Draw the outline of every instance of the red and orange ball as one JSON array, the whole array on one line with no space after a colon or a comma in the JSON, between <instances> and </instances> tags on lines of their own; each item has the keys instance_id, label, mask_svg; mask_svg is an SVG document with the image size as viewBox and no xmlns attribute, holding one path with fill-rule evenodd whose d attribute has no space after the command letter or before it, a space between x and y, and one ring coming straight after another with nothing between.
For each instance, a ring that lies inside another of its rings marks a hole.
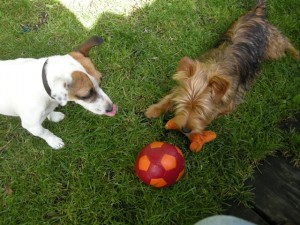
<instances>
[{"instance_id":1,"label":"red and orange ball","mask_svg":"<svg viewBox=\"0 0 300 225\"><path fill-rule=\"evenodd\" d=\"M135 171L138 177L145 183L151 186L158 188L166 187L171 185L175 183L180 180L184 173L184 158L182 153L179 148L171 144L163 142L153 142L153 143L146 145L139 153L136 160L135 167Z\"/></svg>"}]
</instances>

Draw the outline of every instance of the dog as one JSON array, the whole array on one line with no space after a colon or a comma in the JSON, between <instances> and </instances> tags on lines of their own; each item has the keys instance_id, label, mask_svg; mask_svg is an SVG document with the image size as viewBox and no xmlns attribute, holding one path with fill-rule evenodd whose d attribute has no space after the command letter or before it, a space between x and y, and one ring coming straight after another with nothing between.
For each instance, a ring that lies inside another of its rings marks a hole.
<instances>
[{"instance_id":1,"label":"dog","mask_svg":"<svg viewBox=\"0 0 300 225\"><path fill-rule=\"evenodd\" d=\"M299 59L299 52L281 32L267 21L266 17L264 0L259 0L254 8L242 16L232 24L222 37L212 49L205 53L197 60L193 60L188 57L183 57L178 64L177 71L173 78L178 85L168 94L157 103L149 106L145 112L146 118L156 118L168 111L174 111L174 116L170 121L174 128L179 130L190 139L191 134L202 134L205 128L215 119L221 115L226 114L233 111L242 100L245 93L249 88L255 79L264 60L273 60L278 59L288 53L294 58ZM168 122L165 129L173 129L168 127Z\"/></svg>"},{"instance_id":2,"label":"dog","mask_svg":"<svg viewBox=\"0 0 300 225\"><path fill-rule=\"evenodd\" d=\"M101 79L101 74L95 67L89 57L89 52L92 47L100 45L103 41L102 37L94 36L68 54L64 55L58 55L36 59L32 58L20 58L12 60L0 60L0 113L4 115L13 116L20 116L22 127L34 135L43 139L54 149L61 149L64 145L64 141L42 126L43 121L47 118L51 121L56 122L61 121L64 117L64 113L53 111L58 105L65 106L69 101L77 103L93 113L100 115L114 116L117 111L117 107L99 86Z\"/></svg>"}]
</instances>

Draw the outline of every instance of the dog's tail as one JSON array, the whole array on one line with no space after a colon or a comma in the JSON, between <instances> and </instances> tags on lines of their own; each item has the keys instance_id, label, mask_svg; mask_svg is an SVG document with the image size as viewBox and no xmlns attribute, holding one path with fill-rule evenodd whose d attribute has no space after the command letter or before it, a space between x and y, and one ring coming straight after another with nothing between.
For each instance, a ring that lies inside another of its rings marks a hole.
<instances>
[{"instance_id":1,"label":"dog's tail","mask_svg":"<svg viewBox=\"0 0 300 225\"><path fill-rule=\"evenodd\" d=\"M265 2L267 1L263 0L258 0L256 5L253 10L258 16L265 16L266 14L266 4Z\"/></svg>"}]
</instances>

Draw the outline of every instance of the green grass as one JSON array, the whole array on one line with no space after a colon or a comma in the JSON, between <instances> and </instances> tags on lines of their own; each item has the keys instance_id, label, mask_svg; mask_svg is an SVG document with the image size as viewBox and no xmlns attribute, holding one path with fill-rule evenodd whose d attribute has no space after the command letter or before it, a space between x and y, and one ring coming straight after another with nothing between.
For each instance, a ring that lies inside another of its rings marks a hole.
<instances>
[{"instance_id":1,"label":"green grass","mask_svg":"<svg viewBox=\"0 0 300 225\"><path fill-rule=\"evenodd\" d=\"M43 125L64 139L66 145L62 150L54 151L42 140L31 135L21 127L19 118L0 116L0 224L154 224L192 224L204 217L222 212L222 204L230 198L245 203L253 197L242 182L252 176L254 167L261 160L279 150L293 155L296 163L300 161L299 134L281 132L278 125L282 120L292 118L300 109L299 99L300 89L299 63L288 57L275 62L265 62L260 77L248 93L245 100L234 113L216 120L209 128L217 133L218 137L214 142L205 145L202 151L197 154L189 152L187 139L177 132L164 130L164 124L171 115L165 115L158 119L148 121L143 116L144 109L162 97L175 83L170 79L180 58L186 55L195 58L213 45L219 37L234 20L253 5L255 1L230 0L226 1L220 0L205 1L201 0L156 0L151 4L136 10L128 17L108 13L102 14L92 31L86 30L67 9L60 5L58 1L2 0L0 7L0 59L7 59L21 57L40 57L57 54L65 54L78 44L92 35L97 34L105 38L105 44L92 50L91 57L96 66L104 75L103 88L119 107L119 113L114 118L102 117L91 114L76 104L69 104L60 110L66 114L66 118L58 124L46 121ZM182 149L186 162L186 173L180 182L169 188L157 190L140 183L134 172L135 159L139 151L144 145L156 140L170 142ZM281 30L300 50L300 2L296 0L268 0L267 4L269 20ZM48 12L49 21L34 31L22 32L21 24L31 27L37 23L39 15L43 12Z\"/></svg>"}]
</instances>

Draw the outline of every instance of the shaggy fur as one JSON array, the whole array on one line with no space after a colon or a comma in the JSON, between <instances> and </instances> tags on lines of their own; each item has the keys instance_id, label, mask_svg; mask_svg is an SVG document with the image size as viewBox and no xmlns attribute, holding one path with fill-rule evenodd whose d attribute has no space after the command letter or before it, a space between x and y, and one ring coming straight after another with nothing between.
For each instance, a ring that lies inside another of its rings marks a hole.
<instances>
[{"instance_id":1,"label":"shaggy fur","mask_svg":"<svg viewBox=\"0 0 300 225\"><path fill-rule=\"evenodd\" d=\"M171 110L175 110L175 116L170 120L188 137L194 133L202 133L205 128L216 118L221 115L232 111L240 102L256 76L263 61L268 59L273 60L277 59L288 53L294 58L299 58L299 53L292 45L289 41L278 29L267 22L265 14L265 0L260 0L255 7L237 20L226 32L214 48L204 54L197 60L193 60L187 57L182 58L178 65L177 72L173 78L179 84L172 91L157 103L149 107L145 113L146 117L151 118L158 118L160 114Z\"/></svg>"}]
</instances>

